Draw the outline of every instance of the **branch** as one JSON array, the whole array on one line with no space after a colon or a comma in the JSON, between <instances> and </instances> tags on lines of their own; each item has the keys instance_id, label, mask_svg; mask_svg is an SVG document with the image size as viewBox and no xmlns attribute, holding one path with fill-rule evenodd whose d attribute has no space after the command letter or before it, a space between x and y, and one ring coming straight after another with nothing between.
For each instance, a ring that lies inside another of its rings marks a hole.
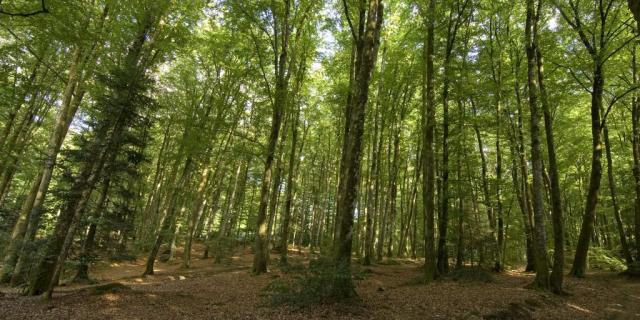
<instances>
[{"instance_id":1,"label":"branch","mask_svg":"<svg viewBox=\"0 0 640 320\"><path fill-rule=\"evenodd\" d=\"M624 43L617 48L612 51L612 52L605 56L601 63L603 64L607 61L613 56L626 46L633 41L638 38L639 35L637 33L633 33L635 34L630 38L623 42Z\"/></svg>"},{"instance_id":2,"label":"branch","mask_svg":"<svg viewBox=\"0 0 640 320\"><path fill-rule=\"evenodd\" d=\"M571 67L563 65L559 63L552 60L549 60L551 63L559 68L566 69L574 79L582 88L584 90L588 92L589 93L591 93L591 91L587 85L581 80Z\"/></svg>"},{"instance_id":3,"label":"branch","mask_svg":"<svg viewBox=\"0 0 640 320\"><path fill-rule=\"evenodd\" d=\"M558 9L561 15L571 28L575 30L578 34L581 40L589 53L593 55L597 53L594 44L591 43L586 35L580 19L578 9L576 5L570 0L569 3L570 8L572 11L573 19L558 2L557 0L552 0L553 5ZM590 31L586 31L588 32L593 35Z\"/></svg>"},{"instance_id":4,"label":"branch","mask_svg":"<svg viewBox=\"0 0 640 320\"><path fill-rule=\"evenodd\" d=\"M606 124L606 120L614 104L618 101L622 99L627 95L631 93L640 88L640 84L639 86L634 86L628 89L622 93L613 97L613 98L610 102L603 116L601 121L600 128L604 128Z\"/></svg>"},{"instance_id":5,"label":"branch","mask_svg":"<svg viewBox=\"0 0 640 320\"><path fill-rule=\"evenodd\" d=\"M0 14L1 14L13 17L28 17L37 15L43 13L49 13L45 3L45 0L41 0L41 7L39 10L31 12L23 13L16 13L4 11L1 7L0 10Z\"/></svg>"},{"instance_id":6,"label":"branch","mask_svg":"<svg viewBox=\"0 0 640 320\"><path fill-rule=\"evenodd\" d=\"M8 27L0 22L0 26L10 33L14 38L22 43L29 53L30 53L49 70L52 71L57 78L66 85L67 83L67 79L61 75L62 74L47 62L37 53L36 53L34 49L30 47L26 41L21 38Z\"/></svg>"},{"instance_id":7,"label":"branch","mask_svg":"<svg viewBox=\"0 0 640 320\"><path fill-rule=\"evenodd\" d=\"M355 32L348 9L347 0L343 0L343 5L345 12L346 17L351 33L353 37L354 41L358 41L358 38Z\"/></svg>"},{"instance_id":8,"label":"branch","mask_svg":"<svg viewBox=\"0 0 640 320\"><path fill-rule=\"evenodd\" d=\"M258 60L261 73L262 76L266 86L267 92L272 103L273 103L272 95L272 91L271 89L269 79L268 81L266 70L265 72L263 57L261 52L261 48L258 41L257 36L254 34L252 29L250 27L249 32L250 30L250 36L254 43L258 57Z\"/></svg>"}]
</instances>

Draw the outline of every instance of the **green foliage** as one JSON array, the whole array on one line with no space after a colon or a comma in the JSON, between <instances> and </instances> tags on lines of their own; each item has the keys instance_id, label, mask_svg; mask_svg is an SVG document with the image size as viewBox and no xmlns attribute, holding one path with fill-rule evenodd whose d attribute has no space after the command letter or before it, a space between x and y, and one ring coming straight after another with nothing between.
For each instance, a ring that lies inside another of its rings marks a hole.
<instances>
[{"instance_id":1,"label":"green foliage","mask_svg":"<svg viewBox=\"0 0 640 320\"><path fill-rule=\"evenodd\" d=\"M288 269L289 273L286 277L279 278L273 281L265 288L265 293L271 305L280 305L284 304L296 307L301 307L316 304L349 303L357 296L353 284L353 280L363 279L362 277L356 276L351 270L335 266L331 260L324 258L310 261L308 268L301 267L297 264L294 268Z\"/></svg>"},{"instance_id":2,"label":"green foliage","mask_svg":"<svg viewBox=\"0 0 640 320\"><path fill-rule=\"evenodd\" d=\"M219 263L226 259L230 258L232 256L237 245L237 240L232 237L219 237L215 239L211 245L211 249L214 254L214 259L216 263Z\"/></svg>"},{"instance_id":3,"label":"green foliage","mask_svg":"<svg viewBox=\"0 0 640 320\"><path fill-rule=\"evenodd\" d=\"M452 271L444 276L443 279L448 280L456 281L466 283L490 283L494 282L493 276L487 271L481 268L477 267L460 267L462 268L457 268Z\"/></svg>"},{"instance_id":4,"label":"green foliage","mask_svg":"<svg viewBox=\"0 0 640 320\"><path fill-rule=\"evenodd\" d=\"M389 258L388 259L384 259L380 261L377 262L377 264L382 265L400 265L401 263L400 261L395 259Z\"/></svg>"},{"instance_id":5,"label":"green foliage","mask_svg":"<svg viewBox=\"0 0 640 320\"><path fill-rule=\"evenodd\" d=\"M592 247L589 251L589 264L591 269L606 271L622 271L626 269L626 265L624 261L611 251L600 247Z\"/></svg>"}]
</instances>

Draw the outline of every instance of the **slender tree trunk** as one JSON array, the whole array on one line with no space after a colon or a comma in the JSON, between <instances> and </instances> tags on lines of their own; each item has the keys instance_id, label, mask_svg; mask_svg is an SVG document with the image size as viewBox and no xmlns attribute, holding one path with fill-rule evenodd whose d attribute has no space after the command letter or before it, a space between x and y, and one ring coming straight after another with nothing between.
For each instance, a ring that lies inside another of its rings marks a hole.
<instances>
[{"instance_id":1,"label":"slender tree trunk","mask_svg":"<svg viewBox=\"0 0 640 320\"><path fill-rule=\"evenodd\" d=\"M39 174L33 183L32 187L35 192L26 199L22 206L20 215L28 217L25 225L16 225L18 229L25 228L24 236L16 238L17 243L12 243L11 246L17 247L17 258L10 258L10 260L16 259L15 269L10 282L14 286L24 282L26 259L24 249L34 238L39 226L39 222L43 211L43 206L49 187L59 151L65 138L71 123L80 105L85 93L85 81L93 75L94 63L102 46L102 42L96 41L91 49L83 56L84 50L78 45L74 51L72 64L69 71L69 75L63 95L61 107L57 114L53 130L48 139L41 170ZM108 13L108 7L104 8L99 24L101 30ZM14 266L9 264L4 267Z\"/></svg>"},{"instance_id":2,"label":"slender tree trunk","mask_svg":"<svg viewBox=\"0 0 640 320\"><path fill-rule=\"evenodd\" d=\"M300 108L298 105L291 126L292 135L291 148L289 158L287 183L285 192L286 196L282 220L282 227L280 249L280 263L284 265L288 264L287 257L288 259L288 246L290 223L294 198L296 170L297 156L296 152L298 136L298 130L300 115Z\"/></svg>"},{"instance_id":3,"label":"slender tree trunk","mask_svg":"<svg viewBox=\"0 0 640 320\"><path fill-rule=\"evenodd\" d=\"M267 266L269 258L268 239L268 229L267 208L269 200L269 189L272 182L272 175L273 165L283 117L283 113L286 108L288 97L288 78L286 75L286 70L287 58L289 47L290 25L289 21L290 9L290 0L284 0L284 14L282 24L282 43L279 58L275 52L277 64L275 67L276 73L276 85L270 136L266 152L265 166L261 186L255 240L254 257L252 269L254 274L259 274L267 272Z\"/></svg>"},{"instance_id":4,"label":"slender tree trunk","mask_svg":"<svg viewBox=\"0 0 640 320\"><path fill-rule=\"evenodd\" d=\"M143 276L154 274L154 265L161 246L167 236L172 236L177 216L177 212L176 208L181 193L186 189L194 163L192 157L188 157L185 161L185 164L179 180L177 184L171 192L166 210L168 211L161 223L161 228L157 236L151 251L147 259L145 269Z\"/></svg>"},{"instance_id":5,"label":"slender tree trunk","mask_svg":"<svg viewBox=\"0 0 640 320\"><path fill-rule=\"evenodd\" d=\"M433 61L434 50L435 8L435 0L429 0L425 13L423 13L427 32L425 42L423 48L423 58L425 65L423 76L422 101L423 147L423 184L422 193L423 199L424 221L425 281L429 282L437 276L434 227L435 205L434 201L435 187L435 161L434 148L435 106L434 68Z\"/></svg>"},{"instance_id":6,"label":"slender tree trunk","mask_svg":"<svg viewBox=\"0 0 640 320\"><path fill-rule=\"evenodd\" d=\"M387 256L391 257L393 252L392 249L393 240L393 236L395 228L395 223L397 212L397 192L398 168L399 164L398 163L400 139L400 129L396 127L396 131L393 144L393 155L391 161L391 170L389 180L389 206L388 237L389 235L387 250Z\"/></svg>"},{"instance_id":7,"label":"slender tree trunk","mask_svg":"<svg viewBox=\"0 0 640 320\"><path fill-rule=\"evenodd\" d=\"M537 37L537 28L538 18L534 4L534 0L527 0L527 15L525 32L526 44L529 106L531 115L530 127L531 133L531 157L533 177L533 189L534 237L534 243L536 262L536 276L534 282L534 286L545 290L549 288L549 274L546 247L546 235L544 219L543 186L543 175L541 143L540 135L538 97L538 85L536 77L536 59Z\"/></svg>"},{"instance_id":8,"label":"slender tree trunk","mask_svg":"<svg viewBox=\"0 0 640 320\"><path fill-rule=\"evenodd\" d=\"M36 177L29 193L21 208L18 218L13 228L9 244L5 251L5 256L3 262L2 272L0 275L0 283L6 283L10 281L15 267L18 260L20 251L21 252L28 221L28 216L42 178L42 174L40 172Z\"/></svg>"},{"instance_id":9,"label":"slender tree trunk","mask_svg":"<svg viewBox=\"0 0 640 320\"><path fill-rule=\"evenodd\" d=\"M201 214L202 214L204 207L205 198L204 193L207 186L210 174L210 169L205 163L205 167L201 176L197 191L196 199L196 203L191 214L189 221L187 233L187 237L183 253L183 257L182 268L190 268L192 246L195 234L196 226Z\"/></svg>"},{"instance_id":10,"label":"slender tree trunk","mask_svg":"<svg viewBox=\"0 0 640 320\"><path fill-rule=\"evenodd\" d=\"M372 72L375 67L377 52L379 46L381 29L383 17L383 6L381 0L369 0L366 12L366 25L363 25L364 31L356 41L358 50L356 61L356 71L354 85L350 88L353 92L353 99L348 107L349 121L344 124L349 127L342 152L345 154L341 167L338 198L336 211L337 227L336 237L334 241L334 263L338 273L346 273L336 278L333 290L334 296L346 298L352 296L354 291L350 273L353 217L357 199L360 179L360 165L362 146L362 138L364 130L365 110L369 94L369 86ZM363 16L364 8L360 8L361 16ZM347 9L346 14L350 14ZM352 28L353 36L355 32Z\"/></svg>"},{"instance_id":11,"label":"slender tree trunk","mask_svg":"<svg viewBox=\"0 0 640 320\"><path fill-rule=\"evenodd\" d=\"M455 268L458 269L462 267L464 263L464 256L465 252L464 243L464 231L465 209L464 202L465 198L463 193L462 184L462 158L466 158L466 132L464 128L465 116L464 104L459 99L458 105L460 120L459 118L458 139L458 153L456 166L458 185L457 192L458 190L458 216L456 252L456 263Z\"/></svg>"},{"instance_id":12,"label":"slender tree trunk","mask_svg":"<svg viewBox=\"0 0 640 320\"><path fill-rule=\"evenodd\" d=\"M90 259L92 258L93 250L97 228L97 221L91 221L82 250L80 257L80 263L76 274L74 278L73 282L87 282L90 280L88 272ZM103 183L103 188L97 201L96 208L94 212L94 220L100 219L106 206L110 183L110 179L107 177Z\"/></svg>"},{"instance_id":13,"label":"slender tree trunk","mask_svg":"<svg viewBox=\"0 0 640 320\"><path fill-rule=\"evenodd\" d=\"M373 130L371 142L371 151L369 177L367 188L368 195L367 200L366 225L365 236L365 246L363 262L365 266L371 265L372 260L375 235L375 228L374 221L377 204L377 190L376 186L379 178L378 169L379 156L377 147L379 110L380 88L383 82L381 78L378 88L377 102L373 114ZM382 69L384 65L384 59L380 67Z\"/></svg>"},{"instance_id":14,"label":"slender tree trunk","mask_svg":"<svg viewBox=\"0 0 640 320\"><path fill-rule=\"evenodd\" d=\"M438 231L439 233L437 251L437 268L439 274L446 274L449 268L448 264L447 237L449 218L449 132L449 78L448 78L450 66L450 52L448 52L444 65L444 70L445 76L443 82L443 91L442 95L443 103L443 130L441 180L441 185L439 221ZM447 41L455 41L455 38Z\"/></svg>"},{"instance_id":15,"label":"slender tree trunk","mask_svg":"<svg viewBox=\"0 0 640 320\"><path fill-rule=\"evenodd\" d=\"M484 204L487 211L487 217L489 225L491 231L490 236L493 248L498 249L496 234L496 223L493 208L491 201L491 195L489 190L489 186L487 156L485 153L485 146L477 119L477 111L474 100L471 100L472 106L472 111L476 119L473 123L473 127L476 135L481 162L481 169L482 187Z\"/></svg>"},{"instance_id":16,"label":"slender tree trunk","mask_svg":"<svg viewBox=\"0 0 640 320\"><path fill-rule=\"evenodd\" d=\"M281 194L281 189L285 151L286 140L287 136L286 132L288 128L288 119L286 119L283 125L283 130L285 133L280 138L279 146L277 150L278 157L275 164L273 183L271 190L270 198L268 208L267 244L267 250L270 251L272 241L274 226L276 223L276 219L279 199Z\"/></svg>"},{"instance_id":17,"label":"slender tree trunk","mask_svg":"<svg viewBox=\"0 0 640 320\"><path fill-rule=\"evenodd\" d=\"M544 80L543 58L540 49L536 46L536 60L541 101L544 117L544 121L549 163L548 169L549 173L550 184L554 241L554 252L553 257L554 259L550 281L551 286L554 293L560 294L564 293L563 288L564 256L564 221L562 208L561 193L555 147L553 128L553 122Z\"/></svg>"},{"instance_id":18,"label":"slender tree trunk","mask_svg":"<svg viewBox=\"0 0 640 320\"><path fill-rule=\"evenodd\" d=\"M490 20L490 30L489 35L491 62L491 72L494 85L496 128L496 140L495 144L496 150L496 165L495 169L496 173L495 193L496 199L497 233L496 250L494 270L500 273L503 269L504 226L502 195L502 153L501 149L502 109L502 51L500 39L498 37L498 33L499 27L495 24L500 23L492 17ZM495 56L497 50L497 60Z\"/></svg>"},{"instance_id":19,"label":"slender tree trunk","mask_svg":"<svg viewBox=\"0 0 640 320\"><path fill-rule=\"evenodd\" d=\"M594 62L593 81L591 99L591 118L592 146L591 169L584 213L580 233L573 264L570 274L577 277L584 277L587 269L588 252L591 240L591 236L594 231L594 224L602 173L602 131L600 127L601 119L600 111L602 107L602 103L604 87L604 76L601 62L597 56L594 56Z\"/></svg>"},{"instance_id":20,"label":"slender tree trunk","mask_svg":"<svg viewBox=\"0 0 640 320\"><path fill-rule=\"evenodd\" d=\"M640 99L636 94L632 101L632 128L633 136L632 140L633 148L633 173L635 185L634 184L635 195L634 208L635 236L635 241L636 261L640 261ZM638 85L637 56L637 46L634 46L632 59L633 65L633 78L634 84ZM638 24L636 31L638 33L640 29L640 9L634 12ZM635 7L640 8L640 3Z\"/></svg>"}]
</instances>

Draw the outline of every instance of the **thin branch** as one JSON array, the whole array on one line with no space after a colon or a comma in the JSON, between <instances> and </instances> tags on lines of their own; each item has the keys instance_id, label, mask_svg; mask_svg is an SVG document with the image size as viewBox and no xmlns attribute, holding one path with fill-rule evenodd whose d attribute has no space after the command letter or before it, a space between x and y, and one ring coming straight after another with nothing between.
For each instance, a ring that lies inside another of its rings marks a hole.
<instances>
[{"instance_id":1,"label":"thin branch","mask_svg":"<svg viewBox=\"0 0 640 320\"><path fill-rule=\"evenodd\" d=\"M261 52L261 48L257 39L257 37L254 33L252 29L250 27L249 32L250 30L250 36L254 43L258 57L259 65L263 79L264 80L268 95L272 103L273 103L271 85L270 87L270 82L267 77L267 74L264 65L263 57Z\"/></svg>"},{"instance_id":2,"label":"thin branch","mask_svg":"<svg viewBox=\"0 0 640 320\"><path fill-rule=\"evenodd\" d=\"M47 62L28 45L26 41L25 41L4 24L0 23L0 27L1 26L8 32L17 40L23 43L23 44L29 53L31 53L37 60L45 65L47 69L53 72L56 77L57 78L65 84L67 84L67 79L61 75L58 71Z\"/></svg>"},{"instance_id":3,"label":"thin branch","mask_svg":"<svg viewBox=\"0 0 640 320\"><path fill-rule=\"evenodd\" d=\"M552 2L559 11L564 19L578 34L581 40L589 53L593 55L597 54L597 50L594 43L590 42L588 38L585 33L584 28L580 19L578 9L576 5L573 1L569 0L569 5L572 11L573 20L565 10L558 2L557 0L552 0ZM593 35L593 33L588 30L587 31Z\"/></svg>"},{"instance_id":4,"label":"thin branch","mask_svg":"<svg viewBox=\"0 0 640 320\"><path fill-rule=\"evenodd\" d=\"M571 67L563 65L557 62L550 60L549 60L551 64L552 64L560 68L568 70L570 74L574 79L582 88L584 90L590 93L591 93L591 91L587 85L583 82L573 70Z\"/></svg>"},{"instance_id":5,"label":"thin branch","mask_svg":"<svg viewBox=\"0 0 640 320\"><path fill-rule=\"evenodd\" d=\"M603 116L601 121L600 128L604 128L606 124L606 120L613 106L618 101L622 99L627 95L635 91L640 88L640 85L636 86L634 86L628 89L622 93L613 97L613 98L610 102Z\"/></svg>"},{"instance_id":6,"label":"thin branch","mask_svg":"<svg viewBox=\"0 0 640 320\"><path fill-rule=\"evenodd\" d=\"M346 17L351 33L353 37L354 41L358 41L358 38L355 32L352 21L350 16L348 7L347 2L347 0L343 0L343 5L345 12Z\"/></svg>"},{"instance_id":7,"label":"thin branch","mask_svg":"<svg viewBox=\"0 0 640 320\"><path fill-rule=\"evenodd\" d=\"M630 43L636 39L637 39L639 35L636 33L634 33L634 34L631 38L627 39L624 43L617 48L612 51L612 52L608 54L602 59L601 63L604 64L609 59L617 53L624 48Z\"/></svg>"}]
</instances>

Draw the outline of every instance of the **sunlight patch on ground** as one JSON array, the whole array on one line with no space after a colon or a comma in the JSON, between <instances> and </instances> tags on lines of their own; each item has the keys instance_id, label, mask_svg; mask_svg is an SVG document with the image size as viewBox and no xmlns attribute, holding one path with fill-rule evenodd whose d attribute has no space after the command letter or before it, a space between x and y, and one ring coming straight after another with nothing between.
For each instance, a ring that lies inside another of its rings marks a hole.
<instances>
[{"instance_id":1,"label":"sunlight patch on ground","mask_svg":"<svg viewBox=\"0 0 640 320\"><path fill-rule=\"evenodd\" d=\"M592 311L581 307L571 303L567 303L566 305L571 308L573 309L587 313L592 313Z\"/></svg>"},{"instance_id":2,"label":"sunlight patch on ground","mask_svg":"<svg viewBox=\"0 0 640 320\"><path fill-rule=\"evenodd\" d=\"M106 294L103 296L105 300L112 302L118 301L120 300L120 296L113 294Z\"/></svg>"}]
</instances>

